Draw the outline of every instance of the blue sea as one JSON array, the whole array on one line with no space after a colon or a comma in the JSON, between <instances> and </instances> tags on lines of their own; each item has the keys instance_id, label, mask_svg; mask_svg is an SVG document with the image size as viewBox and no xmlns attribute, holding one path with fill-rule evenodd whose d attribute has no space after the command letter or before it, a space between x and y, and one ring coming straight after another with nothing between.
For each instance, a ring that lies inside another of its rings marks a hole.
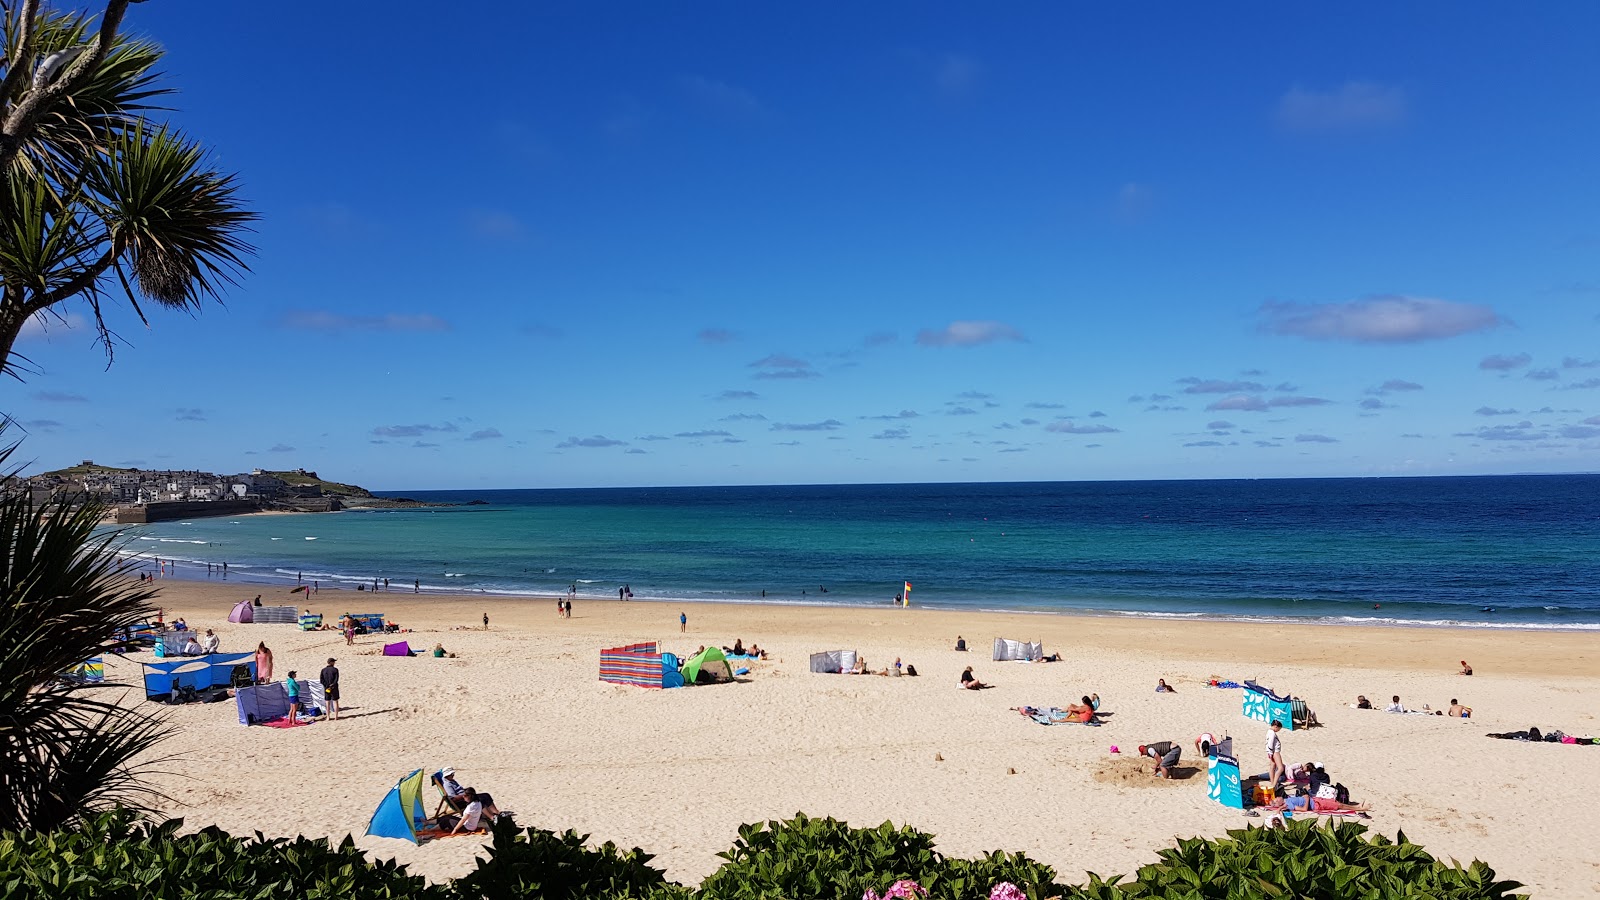
<instances>
[{"instance_id":1,"label":"blue sea","mask_svg":"<svg viewBox=\"0 0 1600 900\"><path fill-rule=\"evenodd\" d=\"M207 579L206 564L229 563L228 578L291 587L299 579L349 587L387 577L393 590L556 595L575 583L581 597L614 600L623 585L639 599L886 606L911 581L913 607L1350 623L1600 629L1600 476L1570 476L702 487L404 492L406 497L460 506L291 515L200 518L127 529L127 553L177 562L179 577Z\"/></svg>"}]
</instances>

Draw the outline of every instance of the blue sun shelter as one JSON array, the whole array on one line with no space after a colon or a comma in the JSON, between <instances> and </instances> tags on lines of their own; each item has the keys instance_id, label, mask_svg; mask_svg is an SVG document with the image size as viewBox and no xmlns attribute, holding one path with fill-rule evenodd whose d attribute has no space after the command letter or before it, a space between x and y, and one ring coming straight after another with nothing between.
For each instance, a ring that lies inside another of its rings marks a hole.
<instances>
[{"instance_id":1,"label":"blue sun shelter","mask_svg":"<svg viewBox=\"0 0 1600 900\"><path fill-rule=\"evenodd\" d=\"M1248 680L1244 684L1241 713L1244 717L1266 723L1277 722L1286 730L1293 731L1295 726L1294 702L1291 697L1277 694L1265 687Z\"/></svg>"},{"instance_id":2,"label":"blue sun shelter","mask_svg":"<svg viewBox=\"0 0 1600 900\"><path fill-rule=\"evenodd\" d=\"M399 780L378 805L371 819L366 835L407 840L415 844L419 842L417 832L427 818L421 799L425 782L422 770L418 769Z\"/></svg>"}]
</instances>

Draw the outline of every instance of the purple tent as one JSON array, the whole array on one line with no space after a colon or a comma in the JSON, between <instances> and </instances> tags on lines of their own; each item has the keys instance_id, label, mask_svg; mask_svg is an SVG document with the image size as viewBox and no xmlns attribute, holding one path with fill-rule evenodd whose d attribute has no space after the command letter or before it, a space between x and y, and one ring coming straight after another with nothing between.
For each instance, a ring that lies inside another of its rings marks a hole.
<instances>
[{"instance_id":1,"label":"purple tent","mask_svg":"<svg viewBox=\"0 0 1600 900\"><path fill-rule=\"evenodd\" d=\"M250 600L244 600L235 606L229 616L229 623L253 623L254 613L252 604Z\"/></svg>"},{"instance_id":2,"label":"purple tent","mask_svg":"<svg viewBox=\"0 0 1600 900\"><path fill-rule=\"evenodd\" d=\"M409 656L413 655L407 641L395 642L397 643L386 644L383 649L383 656Z\"/></svg>"}]
</instances>

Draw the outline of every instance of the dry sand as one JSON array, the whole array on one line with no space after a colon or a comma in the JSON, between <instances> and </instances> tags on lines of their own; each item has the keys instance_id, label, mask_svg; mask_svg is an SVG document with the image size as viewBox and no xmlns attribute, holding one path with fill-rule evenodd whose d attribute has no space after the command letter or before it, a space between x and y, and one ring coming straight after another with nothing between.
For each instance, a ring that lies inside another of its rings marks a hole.
<instances>
[{"instance_id":1,"label":"dry sand","mask_svg":"<svg viewBox=\"0 0 1600 900\"><path fill-rule=\"evenodd\" d=\"M1600 748L1490 740L1483 735L1537 725L1583 735L1599 732L1600 640L1586 633L1275 625L910 610L578 601L571 621L556 618L554 599L488 599L326 591L308 601L320 613L379 612L416 631L403 636L420 648L440 642L458 658L382 658L377 635L346 648L341 635L280 625L228 625L227 611L261 586L167 581L157 602L195 627L217 629L225 652L271 646L279 679L291 668L314 679L329 655L340 659L345 719L288 730L240 727L232 704L156 707L176 728L162 752L182 754L158 783L174 800L165 811L196 827L213 823L238 834L357 836L359 846L437 880L468 872L480 842L462 837L419 846L361 836L376 804L401 775L455 765L464 784L488 790L525 825L578 831L651 851L671 878L693 883L714 869L741 824L805 812L872 826L887 819L936 833L944 853L966 856L998 848L1026 852L1076 882L1088 871L1128 874L1178 837L1216 835L1253 821L1206 799L1203 770L1182 781L1155 782L1107 751L1169 738L1186 746L1202 731L1232 734L1245 772L1265 771L1265 727L1240 716L1240 692L1203 687L1206 677L1250 678L1306 698L1326 726L1282 735L1289 761L1317 760L1374 809L1372 827L1391 836L1399 828L1440 858L1481 859L1545 897L1593 896L1600 888L1597 842ZM740 638L773 652L740 683L661 692L598 682L598 649L652 638L681 655ZM918 679L813 675L807 669L810 651L857 648L874 669L900 658L920 670ZM1095 691L1113 715L1105 727L1040 726L1008 710L1019 705L1062 706ZM1455 697L1476 710L1470 721L1349 709L1356 694L1439 708ZM988 647L995 636L1041 640L1066 658L1055 664L992 663ZM966 664L996 689L972 693L955 687ZM109 677L137 685L137 665L108 665ZM1477 669L1471 678L1453 674L1464 657ZM1154 694L1156 678L1165 677L1178 693ZM688 613L688 634L678 633L678 612ZM960 633L974 652L950 649Z\"/></svg>"}]
</instances>

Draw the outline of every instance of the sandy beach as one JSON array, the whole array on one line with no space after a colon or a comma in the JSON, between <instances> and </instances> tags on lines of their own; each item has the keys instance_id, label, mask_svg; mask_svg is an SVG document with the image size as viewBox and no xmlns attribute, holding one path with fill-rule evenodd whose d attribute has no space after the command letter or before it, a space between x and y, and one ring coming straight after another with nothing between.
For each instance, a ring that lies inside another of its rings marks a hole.
<instances>
[{"instance_id":1,"label":"sandy beach","mask_svg":"<svg viewBox=\"0 0 1600 900\"><path fill-rule=\"evenodd\" d=\"M556 618L554 598L508 599L325 591L300 603L333 618L344 612L379 612L413 631L402 636L421 649L441 642L456 658L384 658L376 635L347 648L341 635L280 625L229 625L229 608L263 591L259 585L166 581L157 602L173 617L218 631L224 652L271 646L279 679L291 668L312 679L330 655L343 672L345 718L292 729L242 728L231 703L156 708L175 728L158 785L173 801L162 810L194 827L214 823L238 834L356 836L360 847L436 879L468 872L479 842L456 838L422 845L361 836L375 805L401 775L453 765L464 783L489 791L525 825L582 832L655 853L671 879L694 882L714 869L742 823L805 813L868 825L890 820L934 832L947 855L1019 850L1056 867L1064 880L1132 871L1177 837L1216 835L1253 821L1206 799L1203 769L1183 780L1155 781L1129 752L1143 742L1178 740L1189 766L1198 733L1232 734L1246 773L1265 771L1265 726L1241 717L1239 691L1206 688L1206 678L1250 679L1306 698L1325 726L1282 735L1289 762L1316 760L1374 809L1371 827L1392 837L1398 828L1440 858L1482 859L1542 897L1590 897L1600 890L1600 862L1593 851L1600 748L1490 740L1484 734L1536 726L1582 735L1599 732L1600 643L1591 632L1308 626L880 609L580 600L570 621ZM649 639L682 654L739 639L771 651L740 683L662 691L601 683L597 678L599 649ZM919 678L814 675L806 667L809 652L855 648L875 670L899 657L918 668ZM1105 727L1041 726L1009 710L1020 705L1063 706L1093 691L1112 714ZM1350 709L1356 695L1440 708L1456 698L1476 711L1469 721ZM992 662L988 648L995 636L1041 641L1065 660L1048 664ZM108 663L108 679L137 687L143 653ZM955 686L966 665L995 689L973 692ZM1476 667L1472 678L1455 674L1459 658ZM1158 677L1177 688L1172 695L1152 691ZM961 634L972 652L951 650Z\"/></svg>"}]
</instances>

